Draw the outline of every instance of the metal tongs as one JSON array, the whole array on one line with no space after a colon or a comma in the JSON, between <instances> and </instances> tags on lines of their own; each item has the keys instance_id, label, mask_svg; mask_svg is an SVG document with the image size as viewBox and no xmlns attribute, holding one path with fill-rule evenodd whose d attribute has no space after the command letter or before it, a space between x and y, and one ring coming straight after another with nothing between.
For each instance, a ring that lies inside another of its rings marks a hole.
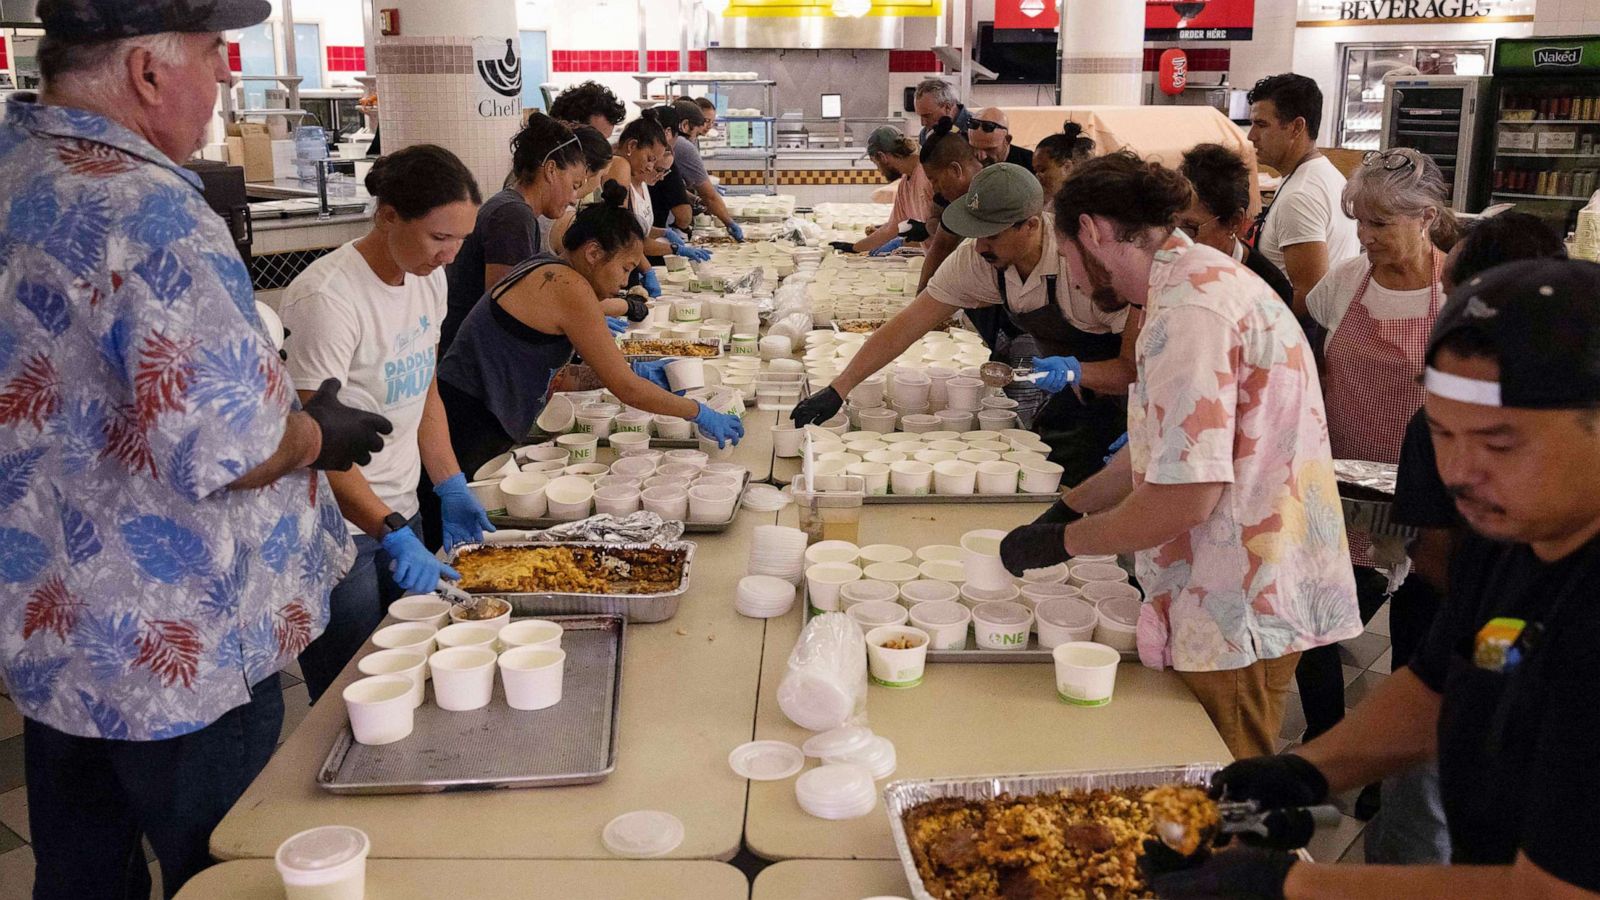
<instances>
[{"instance_id":1,"label":"metal tongs","mask_svg":"<svg viewBox=\"0 0 1600 900\"><path fill-rule=\"evenodd\" d=\"M1300 849L1308 845L1318 828L1337 826L1342 818L1338 808L1330 804L1296 807L1266 807L1256 800L1246 801L1219 801L1217 805L1221 820L1218 830L1219 835L1241 835L1252 845L1288 851ZM1180 848L1185 836L1184 826L1176 822L1163 820L1156 823L1157 832L1164 843L1176 850Z\"/></svg>"},{"instance_id":2,"label":"metal tongs","mask_svg":"<svg viewBox=\"0 0 1600 900\"><path fill-rule=\"evenodd\" d=\"M475 609L480 601L480 597L467 593L448 580L440 577L434 591L452 603L469 610Z\"/></svg>"},{"instance_id":3,"label":"metal tongs","mask_svg":"<svg viewBox=\"0 0 1600 900\"><path fill-rule=\"evenodd\" d=\"M1046 377L1048 373L1015 369L1003 362L991 361L979 366L979 377L987 387L1002 388L1014 383L1036 383ZM1080 403L1083 398L1082 389L1075 381L1069 384Z\"/></svg>"}]
</instances>

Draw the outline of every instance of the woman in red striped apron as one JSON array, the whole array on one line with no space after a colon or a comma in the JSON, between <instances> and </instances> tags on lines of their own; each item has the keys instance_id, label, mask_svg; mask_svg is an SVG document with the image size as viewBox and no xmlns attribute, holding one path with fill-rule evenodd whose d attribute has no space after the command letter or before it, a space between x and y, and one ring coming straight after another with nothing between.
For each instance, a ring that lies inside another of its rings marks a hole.
<instances>
[{"instance_id":1,"label":"woman in red striped apron","mask_svg":"<svg viewBox=\"0 0 1600 900\"><path fill-rule=\"evenodd\" d=\"M1309 312L1326 329L1324 386L1333 458L1397 464L1407 424L1425 400L1420 380L1428 337L1445 297L1441 279L1444 250L1458 233L1443 175L1433 160L1410 148L1368 154L1343 190L1343 212L1355 219L1364 254L1333 268L1307 298ZM1346 705L1343 668L1335 645L1304 653L1296 675L1307 725L1305 741L1322 733L1342 719ZM1372 537L1364 532L1348 531L1363 621L1369 619L1390 595L1390 580L1383 570L1401 561L1381 552L1375 559Z\"/></svg>"}]
</instances>

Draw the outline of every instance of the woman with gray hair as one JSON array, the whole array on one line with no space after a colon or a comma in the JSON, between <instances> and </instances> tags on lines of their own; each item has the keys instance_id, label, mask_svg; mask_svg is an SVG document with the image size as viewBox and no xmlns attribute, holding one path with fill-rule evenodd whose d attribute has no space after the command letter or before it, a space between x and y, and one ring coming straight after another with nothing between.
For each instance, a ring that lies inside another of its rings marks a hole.
<instances>
[{"instance_id":1,"label":"woman with gray hair","mask_svg":"<svg viewBox=\"0 0 1600 900\"><path fill-rule=\"evenodd\" d=\"M1397 464L1406 424L1425 401L1420 379L1428 336L1445 296L1441 281L1444 254L1438 247L1453 242L1457 229L1448 201L1449 191L1436 163L1412 148L1399 148L1367 154L1342 191L1343 211L1357 222L1357 237L1365 253L1335 266L1307 297L1310 315L1326 329L1323 382L1333 458ZM1343 671L1335 647L1304 653L1297 675L1310 740L1335 725L1345 713ZM1377 611L1389 594L1388 577L1376 569L1370 535L1351 529L1349 539L1363 622Z\"/></svg>"}]
</instances>

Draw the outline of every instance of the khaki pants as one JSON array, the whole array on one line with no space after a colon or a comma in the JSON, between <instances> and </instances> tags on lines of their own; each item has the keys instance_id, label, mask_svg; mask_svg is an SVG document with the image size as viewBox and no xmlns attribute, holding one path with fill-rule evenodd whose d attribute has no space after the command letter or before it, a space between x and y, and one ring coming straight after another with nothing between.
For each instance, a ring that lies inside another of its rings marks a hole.
<instances>
[{"instance_id":1,"label":"khaki pants","mask_svg":"<svg viewBox=\"0 0 1600 900\"><path fill-rule=\"evenodd\" d=\"M1243 669L1209 672L1181 672L1177 673L1202 704L1235 759L1273 754L1284 716L1286 695L1293 680L1301 654L1296 652L1276 659L1260 660Z\"/></svg>"}]
</instances>

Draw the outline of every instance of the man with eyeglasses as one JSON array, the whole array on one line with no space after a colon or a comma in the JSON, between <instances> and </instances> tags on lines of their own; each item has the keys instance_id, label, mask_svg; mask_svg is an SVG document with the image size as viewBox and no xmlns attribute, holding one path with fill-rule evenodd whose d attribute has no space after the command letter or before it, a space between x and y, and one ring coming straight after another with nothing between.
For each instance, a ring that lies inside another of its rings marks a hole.
<instances>
[{"instance_id":1,"label":"man with eyeglasses","mask_svg":"<svg viewBox=\"0 0 1600 900\"><path fill-rule=\"evenodd\" d=\"M1190 205L1179 214L1177 227L1197 243L1213 247L1240 263L1263 280L1288 304L1293 304L1293 287L1281 271L1262 253L1241 240L1238 236L1247 228L1251 173L1239 155L1230 148L1217 144L1200 144L1184 153L1180 171L1195 190Z\"/></svg>"},{"instance_id":2,"label":"man with eyeglasses","mask_svg":"<svg viewBox=\"0 0 1600 900\"><path fill-rule=\"evenodd\" d=\"M1032 172L1033 168L1033 151L1013 145L1009 125L1009 120L1003 110L995 107L982 109L971 123L967 134L969 142L979 158L986 165L1003 162L1019 166Z\"/></svg>"}]
</instances>

